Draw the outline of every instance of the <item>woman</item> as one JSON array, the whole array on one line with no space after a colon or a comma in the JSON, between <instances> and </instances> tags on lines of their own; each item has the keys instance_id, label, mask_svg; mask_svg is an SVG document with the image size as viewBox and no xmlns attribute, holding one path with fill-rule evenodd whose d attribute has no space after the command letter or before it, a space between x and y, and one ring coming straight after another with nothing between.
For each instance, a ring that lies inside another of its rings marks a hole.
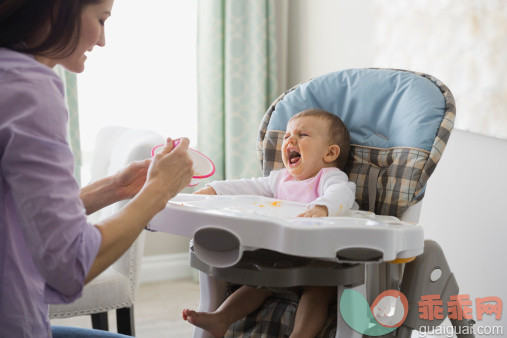
<instances>
[{"instance_id":1,"label":"woman","mask_svg":"<svg viewBox=\"0 0 507 338\"><path fill-rule=\"evenodd\" d=\"M51 69L58 64L78 74L84 70L85 54L96 46L105 46L104 24L111 13L113 0L5 0L0 3L0 337L51 337L47 303L72 302L81 295L82 287L120 257L130 246L152 217L164 207L167 201L188 184L192 175L192 162L187 154L188 140L184 138L174 150L169 138L162 153L151 160L132 163L112 177L106 178L80 190L73 176L73 158L65 138L67 117L61 81ZM133 198L119 213L94 225L87 224L86 215L117 201ZM69 331L60 328L56 335L65 336ZM102 332L94 332L95 337Z\"/></svg>"}]
</instances>

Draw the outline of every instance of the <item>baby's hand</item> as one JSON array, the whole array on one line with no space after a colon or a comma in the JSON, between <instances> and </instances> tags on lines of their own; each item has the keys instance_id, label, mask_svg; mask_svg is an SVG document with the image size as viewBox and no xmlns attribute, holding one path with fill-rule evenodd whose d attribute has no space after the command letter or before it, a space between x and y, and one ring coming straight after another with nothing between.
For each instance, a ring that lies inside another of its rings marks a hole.
<instances>
[{"instance_id":1,"label":"baby's hand","mask_svg":"<svg viewBox=\"0 0 507 338\"><path fill-rule=\"evenodd\" d=\"M216 191L210 186L205 186L205 187L198 190L193 193L196 194L201 194L212 195L216 195Z\"/></svg>"},{"instance_id":2,"label":"baby's hand","mask_svg":"<svg viewBox=\"0 0 507 338\"><path fill-rule=\"evenodd\" d=\"M315 205L310 209L308 209L304 212L298 215L298 217L327 217L328 215L328 211L326 206L319 205Z\"/></svg>"}]
</instances>

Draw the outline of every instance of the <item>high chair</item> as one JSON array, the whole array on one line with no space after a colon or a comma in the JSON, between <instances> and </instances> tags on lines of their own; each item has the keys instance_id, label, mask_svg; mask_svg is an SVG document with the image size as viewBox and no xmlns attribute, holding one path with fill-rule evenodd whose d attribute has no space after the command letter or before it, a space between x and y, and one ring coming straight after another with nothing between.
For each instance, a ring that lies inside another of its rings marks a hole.
<instances>
[{"instance_id":1,"label":"high chair","mask_svg":"<svg viewBox=\"0 0 507 338\"><path fill-rule=\"evenodd\" d=\"M223 196L179 195L161 212L154 217L148 226L151 230L168 232L193 238L190 247L190 265L200 270L201 295L199 311L215 311L232 290L231 283L274 288L310 285L336 285L338 289L337 304L319 336L346 338L364 336L348 325L339 305L347 290L355 290L364 295L369 305L382 292L389 289L400 290L408 299L408 315L397 330L382 336L410 337L412 331L424 326L438 326L444 319L425 320L420 318L421 296L438 295L442 301L442 317L448 317L447 301L460 290L438 243L423 240L423 228L417 224L427 181L439 161L454 124L455 106L453 96L447 87L432 76L403 70L381 69L350 69L323 75L294 87L277 98L265 114L260 126L258 141L258 153L264 175L283 167L281 148L287 122L296 113L309 108L319 108L338 115L349 129L351 137L351 150L346 172L356 185L356 200L362 211L350 211L345 217L295 218L303 204L251 196ZM294 294L284 293L266 301L260 309L232 325L226 336L284 337L290 335L298 299ZM470 327L474 322L453 320L453 326ZM209 337L207 333L196 327L193 337ZM359 311L353 303L346 311ZM457 337L474 337L460 333Z\"/></svg>"}]
</instances>

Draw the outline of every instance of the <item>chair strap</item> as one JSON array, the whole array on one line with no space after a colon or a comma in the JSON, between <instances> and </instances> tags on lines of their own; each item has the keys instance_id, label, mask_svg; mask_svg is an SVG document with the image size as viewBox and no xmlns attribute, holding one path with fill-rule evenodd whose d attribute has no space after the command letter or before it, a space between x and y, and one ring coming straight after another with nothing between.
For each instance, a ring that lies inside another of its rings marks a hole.
<instances>
[{"instance_id":1,"label":"chair strap","mask_svg":"<svg viewBox=\"0 0 507 338\"><path fill-rule=\"evenodd\" d=\"M378 177L380 172L380 168L379 167L371 166L369 171L368 184L369 211L371 212L375 212L375 205L377 189L377 185Z\"/></svg>"}]
</instances>

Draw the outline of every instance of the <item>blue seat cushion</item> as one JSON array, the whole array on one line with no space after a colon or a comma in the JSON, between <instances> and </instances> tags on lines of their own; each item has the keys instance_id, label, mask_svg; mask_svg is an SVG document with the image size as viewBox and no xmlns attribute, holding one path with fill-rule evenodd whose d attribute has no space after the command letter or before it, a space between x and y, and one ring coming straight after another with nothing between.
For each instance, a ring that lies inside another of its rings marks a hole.
<instances>
[{"instance_id":1,"label":"blue seat cushion","mask_svg":"<svg viewBox=\"0 0 507 338\"><path fill-rule=\"evenodd\" d=\"M349 69L323 75L300 85L288 94L276 105L266 130L285 130L288 120L298 112L311 108L319 108L338 115L349 129L352 144L378 148L411 147L431 151L438 130L442 122L446 108L444 97L438 87L428 79L411 72L381 69Z\"/></svg>"}]
</instances>

